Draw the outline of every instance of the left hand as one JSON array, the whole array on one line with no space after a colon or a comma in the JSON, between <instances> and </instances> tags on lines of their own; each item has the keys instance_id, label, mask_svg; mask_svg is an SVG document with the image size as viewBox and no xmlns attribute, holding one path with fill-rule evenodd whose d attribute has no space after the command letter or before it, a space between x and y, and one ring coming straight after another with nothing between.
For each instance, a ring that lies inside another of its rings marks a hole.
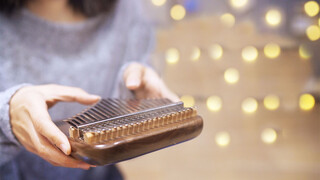
<instances>
[{"instance_id":1,"label":"left hand","mask_svg":"<svg viewBox=\"0 0 320 180\"><path fill-rule=\"evenodd\" d=\"M124 80L126 87L134 92L136 98L140 99L147 98L167 98L174 102L180 101L179 100L178 96L168 89L168 88L162 80L157 74L155 71L150 68L149 68L137 63L131 63L126 69L124 73Z\"/></svg>"}]
</instances>

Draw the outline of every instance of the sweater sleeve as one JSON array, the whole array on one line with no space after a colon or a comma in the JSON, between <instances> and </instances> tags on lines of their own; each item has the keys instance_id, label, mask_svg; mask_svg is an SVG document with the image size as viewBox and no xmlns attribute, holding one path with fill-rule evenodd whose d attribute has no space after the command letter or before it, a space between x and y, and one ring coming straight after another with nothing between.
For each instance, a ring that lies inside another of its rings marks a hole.
<instances>
[{"instance_id":1,"label":"sweater sleeve","mask_svg":"<svg viewBox=\"0 0 320 180\"><path fill-rule=\"evenodd\" d=\"M19 152L20 148L20 144L17 140L12 131L10 122L9 107L9 103L11 98L16 92L16 91L25 86L27 86L27 84L20 84L3 91L0 92L0 158L0 166L11 159L12 158Z\"/></svg>"}]
</instances>

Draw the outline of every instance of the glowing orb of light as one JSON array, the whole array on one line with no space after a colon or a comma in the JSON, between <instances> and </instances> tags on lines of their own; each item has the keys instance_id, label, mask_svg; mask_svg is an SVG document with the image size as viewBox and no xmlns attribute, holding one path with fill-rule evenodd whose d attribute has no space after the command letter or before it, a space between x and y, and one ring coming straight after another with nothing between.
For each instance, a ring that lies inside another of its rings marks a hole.
<instances>
[{"instance_id":1,"label":"glowing orb of light","mask_svg":"<svg viewBox=\"0 0 320 180\"><path fill-rule=\"evenodd\" d=\"M194 61L198 61L201 55L201 51L200 48L196 47L195 46L192 50L191 55L191 60Z\"/></svg>"},{"instance_id":2,"label":"glowing orb of light","mask_svg":"<svg viewBox=\"0 0 320 180\"><path fill-rule=\"evenodd\" d=\"M252 98L249 98L245 99L242 103L242 110L246 113L250 114L255 112L256 111L258 107L258 103L256 99Z\"/></svg>"},{"instance_id":3,"label":"glowing orb of light","mask_svg":"<svg viewBox=\"0 0 320 180\"><path fill-rule=\"evenodd\" d=\"M224 78L226 82L230 84L234 84L238 82L239 80L239 73L237 69L233 68L230 68L226 70L224 74Z\"/></svg>"},{"instance_id":4,"label":"glowing orb of light","mask_svg":"<svg viewBox=\"0 0 320 180\"><path fill-rule=\"evenodd\" d=\"M272 59L276 58L280 55L281 51L281 49L279 45L274 43L271 43L267 44L264 48L264 52L265 56Z\"/></svg>"},{"instance_id":5,"label":"glowing orb of light","mask_svg":"<svg viewBox=\"0 0 320 180\"><path fill-rule=\"evenodd\" d=\"M165 4L166 2L166 0L151 0L152 3L156 6L161 6Z\"/></svg>"},{"instance_id":6,"label":"glowing orb of light","mask_svg":"<svg viewBox=\"0 0 320 180\"><path fill-rule=\"evenodd\" d=\"M265 16L265 19L268 25L273 26L277 26L281 23L282 19L282 16L279 10L273 9L272 9L268 11L267 12Z\"/></svg>"},{"instance_id":7,"label":"glowing orb of light","mask_svg":"<svg viewBox=\"0 0 320 180\"><path fill-rule=\"evenodd\" d=\"M247 61L248 62L253 62L257 59L258 55L258 52L256 48L252 46L248 46L242 49L242 56L243 60Z\"/></svg>"},{"instance_id":8,"label":"glowing orb of light","mask_svg":"<svg viewBox=\"0 0 320 180\"><path fill-rule=\"evenodd\" d=\"M261 134L261 138L263 142L267 144L271 144L275 142L277 138L277 134L275 130L271 128L267 128L263 130Z\"/></svg>"},{"instance_id":9,"label":"glowing orb of light","mask_svg":"<svg viewBox=\"0 0 320 180\"><path fill-rule=\"evenodd\" d=\"M229 0L229 3L233 8L238 9L244 8L248 3L248 0Z\"/></svg>"},{"instance_id":10,"label":"glowing orb of light","mask_svg":"<svg viewBox=\"0 0 320 180\"><path fill-rule=\"evenodd\" d=\"M319 12L319 4L315 1L309 1L304 4L304 9L307 15L311 17L312 17L316 16Z\"/></svg>"},{"instance_id":11,"label":"glowing orb of light","mask_svg":"<svg viewBox=\"0 0 320 180\"><path fill-rule=\"evenodd\" d=\"M312 56L312 52L304 45L300 45L299 48L299 55L301 58L306 60L311 58Z\"/></svg>"},{"instance_id":12,"label":"glowing orb of light","mask_svg":"<svg viewBox=\"0 0 320 180\"><path fill-rule=\"evenodd\" d=\"M195 104L195 100L193 96L187 95L185 95L181 97L180 100L184 103L184 107L193 107Z\"/></svg>"},{"instance_id":13,"label":"glowing orb of light","mask_svg":"<svg viewBox=\"0 0 320 180\"><path fill-rule=\"evenodd\" d=\"M220 97L216 96L210 96L207 100L207 108L211 111L215 112L219 111L222 107L222 101Z\"/></svg>"},{"instance_id":14,"label":"glowing orb of light","mask_svg":"<svg viewBox=\"0 0 320 180\"><path fill-rule=\"evenodd\" d=\"M215 141L217 145L221 147L225 147L229 145L230 143L231 138L230 137L229 133L225 131L220 131L222 132L218 132L215 137Z\"/></svg>"},{"instance_id":15,"label":"glowing orb of light","mask_svg":"<svg viewBox=\"0 0 320 180\"><path fill-rule=\"evenodd\" d=\"M314 41L318 40L320 37L320 30L319 26L315 25L313 25L309 26L306 30L306 34L309 39L309 40Z\"/></svg>"},{"instance_id":16,"label":"glowing orb of light","mask_svg":"<svg viewBox=\"0 0 320 180\"><path fill-rule=\"evenodd\" d=\"M269 95L265 97L264 100L264 105L266 109L270 110L274 110L278 109L280 105L280 101L278 96L274 95Z\"/></svg>"},{"instance_id":17,"label":"glowing orb of light","mask_svg":"<svg viewBox=\"0 0 320 180\"><path fill-rule=\"evenodd\" d=\"M209 55L212 59L217 60L219 60L223 55L223 47L222 49L221 45L217 44L214 44L210 46L209 49Z\"/></svg>"},{"instance_id":18,"label":"glowing orb of light","mask_svg":"<svg viewBox=\"0 0 320 180\"><path fill-rule=\"evenodd\" d=\"M186 11L184 7L181 5L175 5L171 8L170 13L170 14L172 18L173 19L179 21L177 20L182 20L185 16L186 15Z\"/></svg>"},{"instance_id":19,"label":"glowing orb of light","mask_svg":"<svg viewBox=\"0 0 320 180\"><path fill-rule=\"evenodd\" d=\"M232 27L235 23L235 18L232 14L228 13L223 14L220 18L221 22L227 26L228 27Z\"/></svg>"},{"instance_id":20,"label":"glowing orb of light","mask_svg":"<svg viewBox=\"0 0 320 180\"><path fill-rule=\"evenodd\" d=\"M313 109L313 108L315 104L315 98L310 94L302 94L299 99L299 105L301 109L307 111Z\"/></svg>"},{"instance_id":21,"label":"glowing orb of light","mask_svg":"<svg viewBox=\"0 0 320 180\"><path fill-rule=\"evenodd\" d=\"M179 60L180 56L179 51L175 48L171 48L167 50L165 56L166 56L166 60L168 64L176 64Z\"/></svg>"}]
</instances>

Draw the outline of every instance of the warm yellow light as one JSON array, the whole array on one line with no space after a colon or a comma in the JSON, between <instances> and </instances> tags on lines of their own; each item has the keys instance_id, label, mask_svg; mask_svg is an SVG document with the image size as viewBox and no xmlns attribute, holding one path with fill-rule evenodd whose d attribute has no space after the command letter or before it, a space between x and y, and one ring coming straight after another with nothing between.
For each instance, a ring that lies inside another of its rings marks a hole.
<instances>
[{"instance_id":1,"label":"warm yellow light","mask_svg":"<svg viewBox=\"0 0 320 180\"><path fill-rule=\"evenodd\" d=\"M221 22L226 25L226 26L231 27L235 24L235 18L232 14L228 13L223 14L220 18Z\"/></svg>"},{"instance_id":2,"label":"warm yellow light","mask_svg":"<svg viewBox=\"0 0 320 180\"><path fill-rule=\"evenodd\" d=\"M248 3L248 0L229 0L229 3L233 8L238 9L244 8Z\"/></svg>"},{"instance_id":3,"label":"warm yellow light","mask_svg":"<svg viewBox=\"0 0 320 180\"><path fill-rule=\"evenodd\" d=\"M257 110L258 106L258 105L257 101L253 98L249 98L245 99L242 103L242 110L246 113L253 113Z\"/></svg>"},{"instance_id":4,"label":"warm yellow light","mask_svg":"<svg viewBox=\"0 0 320 180\"><path fill-rule=\"evenodd\" d=\"M166 53L166 60L168 64L176 64L178 62L180 57L179 52L176 48L171 48L167 50Z\"/></svg>"},{"instance_id":5,"label":"warm yellow light","mask_svg":"<svg viewBox=\"0 0 320 180\"><path fill-rule=\"evenodd\" d=\"M271 26L278 26L281 22L282 16L280 12L281 11L279 11L275 9L272 9L268 11L267 12L265 16L265 19L268 25L269 24Z\"/></svg>"},{"instance_id":6,"label":"warm yellow light","mask_svg":"<svg viewBox=\"0 0 320 180\"><path fill-rule=\"evenodd\" d=\"M186 13L186 12L185 8L181 5L175 5L171 8L170 12L170 16L171 14L172 19L177 20L181 20L185 17Z\"/></svg>"},{"instance_id":7,"label":"warm yellow light","mask_svg":"<svg viewBox=\"0 0 320 180\"><path fill-rule=\"evenodd\" d=\"M269 95L265 97L264 100L264 105L266 109L270 110L274 110L278 109L280 105L280 101L278 96L274 95Z\"/></svg>"},{"instance_id":8,"label":"warm yellow light","mask_svg":"<svg viewBox=\"0 0 320 180\"><path fill-rule=\"evenodd\" d=\"M264 52L265 56L272 59L276 58L280 55L281 51L281 49L279 45L274 43L271 43L267 44L264 48Z\"/></svg>"},{"instance_id":9,"label":"warm yellow light","mask_svg":"<svg viewBox=\"0 0 320 180\"><path fill-rule=\"evenodd\" d=\"M319 26L315 25L313 25L309 26L306 30L306 34L309 39L309 40L314 41L318 40L320 37L320 30Z\"/></svg>"},{"instance_id":10,"label":"warm yellow light","mask_svg":"<svg viewBox=\"0 0 320 180\"><path fill-rule=\"evenodd\" d=\"M310 59L312 56L312 52L304 45L300 45L299 48L299 54L302 59Z\"/></svg>"},{"instance_id":11,"label":"warm yellow light","mask_svg":"<svg viewBox=\"0 0 320 180\"><path fill-rule=\"evenodd\" d=\"M220 97L216 96L210 96L207 100L207 108L211 111L216 112L220 110L222 106L222 101Z\"/></svg>"},{"instance_id":12,"label":"warm yellow light","mask_svg":"<svg viewBox=\"0 0 320 180\"><path fill-rule=\"evenodd\" d=\"M226 70L224 74L224 78L226 82L230 84L234 84L238 82L239 78L239 73L237 69L234 68L230 68Z\"/></svg>"},{"instance_id":13,"label":"warm yellow light","mask_svg":"<svg viewBox=\"0 0 320 180\"><path fill-rule=\"evenodd\" d=\"M184 103L184 107L193 107L195 103L195 101L193 97L189 95L185 95L181 97L180 100Z\"/></svg>"},{"instance_id":14,"label":"warm yellow light","mask_svg":"<svg viewBox=\"0 0 320 180\"><path fill-rule=\"evenodd\" d=\"M224 131L220 132L218 132L215 137L216 144L221 147L225 147L229 145L230 143L230 136L228 132Z\"/></svg>"},{"instance_id":15,"label":"warm yellow light","mask_svg":"<svg viewBox=\"0 0 320 180\"><path fill-rule=\"evenodd\" d=\"M194 47L191 53L191 60L194 61L198 61L201 55L201 51L200 48L196 47Z\"/></svg>"},{"instance_id":16,"label":"warm yellow light","mask_svg":"<svg viewBox=\"0 0 320 180\"><path fill-rule=\"evenodd\" d=\"M218 44L213 44L213 45L209 47L209 54L212 59L217 60L218 60L222 57L223 53L223 48Z\"/></svg>"},{"instance_id":17,"label":"warm yellow light","mask_svg":"<svg viewBox=\"0 0 320 180\"><path fill-rule=\"evenodd\" d=\"M319 4L315 1L309 1L304 4L304 9L307 15L311 17L312 17L318 14L319 12Z\"/></svg>"},{"instance_id":18,"label":"warm yellow light","mask_svg":"<svg viewBox=\"0 0 320 180\"><path fill-rule=\"evenodd\" d=\"M266 130L265 128L261 134L261 138L263 142L267 144L271 144L275 142L277 138L277 134L275 130L271 128L266 128Z\"/></svg>"},{"instance_id":19,"label":"warm yellow light","mask_svg":"<svg viewBox=\"0 0 320 180\"><path fill-rule=\"evenodd\" d=\"M315 101L314 97L310 94L303 94L302 96L301 94L299 101L299 105L302 110L310 110L314 107L315 103Z\"/></svg>"},{"instance_id":20,"label":"warm yellow light","mask_svg":"<svg viewBox=\"0 0 320 180\"><path fill-rule=\"evenodd\" d=\"M156 6L161 6L165 4L166 2L166 0L151 0L152 3Z\"/></svg>"},{"instance_id":21,"label":"warm yellow light","mask_svg":"<svg viewBox=\"0 0 320 180\"><path fill-rule=\"evenodd\" d=\"M247 61L248 62L252 62L256 60L258 56L258 52L256 48L252 46L248 46L242 49L242 56L243 60Z\"/></svg>"}]
</instances>

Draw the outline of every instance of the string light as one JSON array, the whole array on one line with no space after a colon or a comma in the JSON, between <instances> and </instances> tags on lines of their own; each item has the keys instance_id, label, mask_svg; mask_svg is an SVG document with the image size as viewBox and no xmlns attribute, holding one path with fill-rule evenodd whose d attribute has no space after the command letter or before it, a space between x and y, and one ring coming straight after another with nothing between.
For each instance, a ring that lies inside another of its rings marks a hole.
<instances>
[{"instance_id":1,"label":"string light","mask_svg":"<svg viewBox=\"0 0 320 180\"><path fill-rule=\"evenodd\" d=\"M221 22L227 26L228 27L233 27L235 23L235 18L232 14L228 13L223 14L220 18Z\"/></svg>"},{"instance_id":2,"label":"string light","mask_svg":"<svg viewBox=\"0 0 320 180\"><path fill-rule=\"evenodd\" d=\"M200 48L196 47L194 47L191 54L191 60L194 61L198 61L201 55L201 51Z\"/></svg>"},{"instance_id":3,"label":"string light","mask_svg":"<svg viewBox=\"0 0 320 180\"><path fill-rule=\"evenodd\" d=\"M222 101L220 97L216 96L210 96L207 100L207 108L211 111L215 112L219 111L222 107Z\"/></svg>"},{"instance_id":4,"label":"string light","mask_svg":"<svg viewBox=\"0 0 320 180\"><path fill-rule=\"evenodd\" d=\"M184 7L181 5L175 5L171 8L170 13L170 14L172 18L173 19L179 21L177 20L182 20L185 16L186 15L186 11Z\"/></svg>"},{"instance_id":5,"label":"string light","mask_svg":"<svg viewBox=\"0 0 320 180\"><path fill-rule=\"evenodd\" d=\"M281 49L279 45L274 43L271 43L267 44L264 48L264 52L265 56L272 59L276 58L280 55L281 51Z\"/></svg>"},{"instance_id":6,"label":"string light","mask_svg":"<svg viewBox=\"0 0 320 180\"><path fill-rule=\"evenodd\" d=\"M267 12L265 16L265 19L268 25L273 26L278 26L281 22L282 16L279 10L273 9L272 9L268 11Z\"/></svg>"},{"instance_id":7,"label":"string light","mask_svg":"<svg viewBox=\"0 0 320 180\"><path fill-rule=\"evenodd\" d=\"M248 3L248 0L229 0L229 4L234 8L237 9L241 9L245 7Z\"/></svg>"},{"instance_id":8,"label":"string light","mask_svg":"<svg viewBox=\"0 0 320 180\"><path fill-rule=\"evenodd\" d=\"M209 49L209 54L212 59L217 60L221 59L221 58L223 55L223 48L218 44L214 44L210 46Z\"/></svg>"},{"instance_id":9,"label":"string light","mask_svg":"<svg viewBox=\"0 0 320 180\"><path fill-rule=\"evenodd\" d=\"M184 107L193 107L195 105L195 101L193 97L194 96L187 95L185 95L181 97L180 100L184 103Z\"/></svg>"},{"instance_id":10,"label":"string light","mask_svg":"<svg viewBox=\"0 0 320 180\"><path fill-rule=\"evenodd\" d=\"M280 105L280 101L278 96L274 95L269 95L265 97L264 100L264 105L266 109L270 110L274 110L278 109Z\"/></svg>"},{"instance_id":11,"label":"string light","mask_svg":"<svg viewBox=\"0 0 320 180\"><path fill-rule=\"evenodd\" d=\"M156 6L161 6L165 4L166 2L166 0L151 0L152 3Z\"/></svg>"},{"instance_id":12,"label":"string light","mask_svg":"<svg viewBox=\"0 0 320 180\"><path fill-rule=\"evenodd\" d=\"M315 25L313 25L309 26L306 30L306 34L309 39L309 40L314 41L318 40L320 37L320 30L319 26Z\"/></svg>"},{"instance_id":13,"label":"string light","mask_svg":"<svg viewBox=\"0 0 320 180\"><path fill-rule=\"evenodd\" d=\"M312 52L304 45L300 45L299 48L299 54L301 58L306 60L311 58L312 56Z\"/></svg>"},{"instance_id":14,"label":"string light","mask_svg":"<svg viewBox=\"0 0 320 180\"><path fill-rule=\"evenodd\" d=\"M221 131L223 132L218 132L215 137L216 144L221 147L225 147L229 145L230 143L230 138L231 140L229 133L225 131Z\"/></svg>"},{"instance_id":15,"label":"string light","mask_svg":"<svg viewBox=\"0 0 320 180\"><path fill-rule=\"evenodd\" d=\"M168 64L176 64L178 62L180 57L179 52L176 48L171 48L167 50L166 53L166 60Z\"/></svg>"},{"instance_id":16,"label":"string light","mask_svg":"<svg viewBox=\"0 0 320 180\"><path fill-rule=\"evenodd\" d=\"M233 68L230 68L226 70L224 74L224 78L226 82L230 84L234 84L238 82L239 80L239 73L237 69Z\"/></svg>"},{"instance_id":17,"label":"string light","mask_svg":"<svg viewBox=\"0 0 320 180\"><path fill-rule=\"evenodd\" d=\"M242 103L242 110L246 113L251 114L249 113L254 113L257 109L258 108L258 104L256 100L253 98L249 98L245 99Z\"/></svg>"},{"instance_id":18,"label":"string light","mask_svg":"<svg viewBox=\"0 0 320 180\"><path fill-rule=\"evenodd\" d=\"M310 94L304 94L300 96L299 101L299 105L301 109L307 111L313 109L314 105L315 105L315 101L314 97Z\"/></svg>"},{"instance_id":19,"label":"string light","mask_svg":"<svg viewBox=\"0 0 320 180\"><path fill-rule=\"evenodd\" d=\"M266 128L266 130L265 128L261 134L261 138L263 142L267 144L271 144L275 142L277 138L277 134L275 130L271 128Z\"/></svg>"},{"instance_id":20,"label":"string light","mask_svg":"<svg viewBox=\"0 0 320 180\"><path fill-rule=\"evenodd\" d=\"M248 62L253 62L257 59L258 55L258 52L256 48L252 46L248 46L242 49L242 56L243 60L247 61Z\"/></svg>"},{"instance_id":21,"label":"string light","mask_svg":"<svg viewBox=\"0 0 320 180\"><path fill-rule=\"evenodd\" d=\"M309 1L304 4L304 9L307 15L311 17L312 17L316 16L319 12L319 4L315 1Z\"/></svg>"}]
</instances>

